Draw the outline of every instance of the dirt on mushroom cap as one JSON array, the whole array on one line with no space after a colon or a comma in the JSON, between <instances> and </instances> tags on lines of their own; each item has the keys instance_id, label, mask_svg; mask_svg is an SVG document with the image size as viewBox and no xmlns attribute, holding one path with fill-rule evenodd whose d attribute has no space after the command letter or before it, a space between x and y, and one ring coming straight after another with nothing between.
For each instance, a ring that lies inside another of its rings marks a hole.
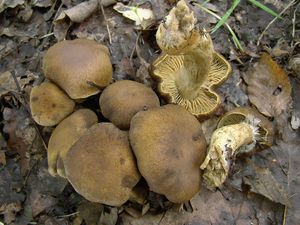
<instances>
[{"instance_id":1,"label":"dirt on mushroom cap","mask_svg":"<svg viewBox=\"0 0 300 225\"><path fill-rule=\"evenodd\" d=\"M146 180L151 190L158 193L163 194L171 201L177 203L185 202L192 198L200 189L202 172L199 168L205 157L206 149L206 142L199 122L193 115L180 106L174 105L166 105L162 107L139 112L132 119L130 131L130 141L135 155L137 159L138 167L142 175Z\"/></svg>"},{"instance_id":2,"label":"dirt on mushroom cap","mask_svg":"<svg viewBox=\"0 0 300 225\"><path fill-rule=\"evenodd\" d=\"M120 130L111 123L100 123L92 126L71 148L67 154L65 161L65 169L67 178L78 193L80 194L90 201L97 202L113 206L120 206L128 200L131 194L132 188L136 185L140 178L140 175L137 169L135 159L129 144L128 137L128 132Z\"/></svg>"},{"instance_id":3,"label":"dirt on mushroom cap","mask_svg":"<svg viewBox=\"0 0 300 225\"><path fill-rule=\"evenodd\" d=\"M108 49L105 46L101 45L94 41L82 39L71 40L67 40L57 43L47 50L43 62L43 69L46 77L54 82L67 92L72 99L76 99L85 98L100 92L99 87L104 87L108 85L112 78L112 66L110 61Z\"/></svg>"},{"instance_id":4,"label":"dirt on mushroom cap","mask_svg":"<svg viewBox=\"0 0 300 225\"><path fill-rule=\"evenodd\" d=\"M114 124L121 129L128 129L132 118L138 111L145 110L156 107L160 106L159 98L152 89L140 83L128 80L122 80L108 86L103 92L100 97L99 101L102 114Z\"/></svg>"},{"instance_id":5,"label":"dirt on mushroom cap","mask_svg":"<svg viewBox=\"0 0 300 225\"><path fill-rule=\"evenodd\" d=\"M45 82L40 85L32 88L30 95L30 107L33 119L40 125L45 126L53 126L57 124L66 117L72 112L75 106L74 101L69 98L65 93L54 84L50 82Z\"/></svg>"}]
</instances>

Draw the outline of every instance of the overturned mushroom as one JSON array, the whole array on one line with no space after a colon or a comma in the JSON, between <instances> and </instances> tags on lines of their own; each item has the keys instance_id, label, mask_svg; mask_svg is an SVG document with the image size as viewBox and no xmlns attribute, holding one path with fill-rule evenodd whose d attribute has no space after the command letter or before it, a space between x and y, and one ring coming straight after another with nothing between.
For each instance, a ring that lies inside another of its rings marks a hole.
<instances>
[{"instance_id":1,"label":"overturned mushroom","mask_svg":"<svg viewBox=\"0 0 300 225\"><path fill-rule=\"evenodd\" d=\"M220 97L213 91L213 87L217 86L227 79L231 71L231 66L221 55L214 51L212 41L209 35L206 31L202 31L195 28L196 19L193 12L189 9L184 0L180 0L176 7L171 10L165 21L160 24L156 34L156 39L158 44L162 50L162 54L153 64L152 75L159 81L158 88L159 92L171 103L179 104L184 107L193 114L198 117L204 117L214 112L220 104Z\"/></svg>"},{"instance_id":2,"label":"overturned mushroom","mask_svg":"<svg viewBox=\"0 0 300 225\"><path fill-rule=\"evenodd\" d=\"M138 112L132 119L129 134L133 151L136 157L139 170L142 175L146 180L151 190L157 193L165 195L171 202L178 203L182 203L188 201L200 190L202 173L199 167L205 158L206 148L206 142L200 124L195 117L183 108L176 105L165 105L165 106L144 111Z\"/></svg>"},{"instance_id":3,"label":"overturned mushroom","mask_svg":"<svg viewBox=\"0 0 300 225\"><path fill-rule=\"evenodd\" d=\"M74 101L69 98L65 93L54 84L50 82L44 82L38 86L33 87L30 94L30 107L32 116L35 122L36 122L40 125L45 126L53 126L57 124L66 117L73 112L75 105Z\"/></svg>"},{"instance_id":4,"label":"overturned mushroom","mask_svg":"<svg viewBox=\"0 0 300 225\"><path fill-rule=\"evenodd\" d=\"M103 115L108 119L114 124L121 129L129 129L131 119L138 111L145 110L155 107L159 107L160 105L158 97L152 89L140 83L128 80L121 80L123 81L118 81L113 84L109 85L103 92L100 97L100 107Z\"/></svg>"},{"instance_id":5,"label":"overturned mushroom","mask_svg":"<svg viewBox=\"0 0 300 225\"><path fill-rule=\"evenodd\" d=\"M272 124L264 117L256 111L250 108L237 108L225 114L219 122L218 127L212 135L207 155L205 160L200 168L204 170L203 178L208 187L218 187L223 184L227 176L232 162L237 154L247 154L252 153L257 144L267 147L271 146L273 142L273 135L274 133Z\"/></svg>"},{"instance_id":6,"label":"overturned mushroom","mask_svg":"<svg viewBox=\"0 0 300 225\"><path fill-rule=\"evenodd\" d=\"M140 175L137 169L135 159L129 144L128 137L128 132L119 130L116 126L111 123L100 123L94 125L83 134L80 138L71 148L68 152L64 161L66 176L76 191L87 199L93 202L97 202L113 206L119 206L126 202L133 195L132 192L133 187L137 184L140 178Z\"/></svg>"},{"instance_id":7,"label":"overturned mushroom","mask_svg":"<svg viewBox=\"0 0 300 225\"><path fill-rule=\"evenodd\" d=\"M68 95L73 99L79 99L88 97L95 94L99 93L100 89L108 85L112 79L112 66L110 61L108 49L104 46L94 41L83 39L78 39L74 40L67 40L57 43L48 49L43 60L43 69L46 77L55 83L68 93Z\"/></svg>"},{"instance_id":8,"label":"overturned mushroom","mask_svg":"<svg viewBox=\"0 0 300 225\"><path fill-rule=\"evenodd\" d=\"M48 170L52 176L59 175L65 178L64 161L67 153L70 148L80 137L87 129L98 122L96 114L92 111L88 109L80 109L69 116L62 121L54 130L51 135L48 145L48 153L47 151L48 159Z\"/></svg>"}]
</instances>

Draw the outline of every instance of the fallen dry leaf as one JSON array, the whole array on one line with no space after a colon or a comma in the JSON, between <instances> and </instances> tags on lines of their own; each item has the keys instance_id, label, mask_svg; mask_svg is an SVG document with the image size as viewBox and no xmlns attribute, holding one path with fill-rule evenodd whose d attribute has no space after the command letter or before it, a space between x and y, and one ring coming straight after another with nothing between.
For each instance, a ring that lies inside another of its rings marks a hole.
<instances>
[{"instance_id":1,"label":"fallen dry leaf","mask_svg":"<svg viewBox=\"0 0 300 225\"><path fill-rule=\"evenodd\" d=\"M6 9L9 8L15 8L16 6L24 4L25 1L23 0L1 0L0 3L0 13Z\"/></svg>"},{"instance_id":2,"label":"fallen dry leaf","mask_svg":"<svg viewBox=\"0 0 300 225\"><path fill-rule=\"evenodd\" d=\"M279 66L267 53L263 53L261 57L259 62L245 74L244 78L248 86L247 90L251 103L255 105L261 113L269 117L278 116L284 112L288 109L291 102L291 85L288 77L284 71Z\"/></svg>"},{"instance_id":3,"label":"fallen dry leaf","mask_svg":"<svg viewBox=\"0 0 300 225\"><path fill-rule=\"evenodd\" d=\"M249 176L243 178L244 183L250 186L250 191L254 193L260 194L274 202L280 203L282 204L290 207L291 205L288 194L287 193L284 189L273 176L269 169L267 168L255 167L253 168L255 172L253 175Z\"/></svg>"},{"instance_id":4,"label":"fallen dry leaf","mask_svg":"<svg viewBox=\"0 0 300 225\"><path fill-rule=\"evenodd\" d=\"M12 203L0 205L0 215L4 215L4 222L7 224L11 224L11 222L15 221L16 217L16 214L22 209L21 206L20 202L14 202Z\"/></svg>"},{"instance_id":5,"label":"fallen dry leaf","mask_svg":"<svg viewBox=\"0 0 300 225\"><path fill-rule=\"evenodd\" d=\"M113 8L118 12L122 14L125 17L131 20L135 21L135 25L142 28L144 30L146 29L153 24L154 20L154 15L152 10L143 8L136 6L137 7L131 6L127 6L122 3L117 3Z\"/></svg>"},{"instance_id":6,"label":"fallen dry leaf","mask_svg":"<svg viewBox=\"0 0 300 225\"><path fill-rule=\"evenodd\" d=\"M282 168L286 170L287 178L287 184L289 191L290 200L292 207L286 209L285 221L285 225L294 225L299 224L300 218L300 189L299 191L300 175L300 147L299 135L298 138L293 141L285 142L279 141L277 145L272 147L272 151L273 150L280 163Z\"/></svg>"},{"instance_id":7,"label":"fallen dry leaf","mask_svg":"<svg viewBox=\"0 0 300 225\"><path fill-rule=\"evenodd\" d=\"M124 213L123 212L120 216L123 225L172 225L219 225L238 224L242 225L247 224L268 224L263 222L268 220L268 223L275 223L275 212L280 209L267 200L265 201L253 196L248 198L247 199L243 193L233 189L222 189L222 192L218 191L212 192L204 188L200 193L193 197L190 202L192 207L192 212L188 212L184 210L179 210L180 206L176 206L163 213L154 215L150 213L148 213L142 217L138 218L133 218ZM262 209L264 213L257 219L257 212Z\"/></svg>"}]
</instances>

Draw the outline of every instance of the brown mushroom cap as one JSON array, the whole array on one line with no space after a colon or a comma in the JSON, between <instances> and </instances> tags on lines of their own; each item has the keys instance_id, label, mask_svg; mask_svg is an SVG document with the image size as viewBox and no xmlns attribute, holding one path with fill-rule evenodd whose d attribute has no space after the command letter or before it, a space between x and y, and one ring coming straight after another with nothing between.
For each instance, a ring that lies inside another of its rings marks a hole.
<instances>
[{"instance_id":1,"label":"brown mushroom cap","mask_svg":"<svg viewBox=\"0 0 300 225\"><path fill-rule=\"evenodd\" d=\"M202 172L199 168L204 160L206 151L206 142L200 124L196 118L182 107L175 105L166 105L161 107L139 112L132 118L130 132L129 130L130 141L133 150L136 157L139 170L142 175L146 180L151 190L164 195L171 201L177 203L185 202L191 199L200 189Z\"/></svg>"},{"instance_id":2,"label":"brown mushroom cap","mask_svg":"<svg viewBox=\"0 0 300 225\"><path fill-rule=\"evenodd\" d=\"M50 48L49 48L44 57L43 64L43 69L46 77L51 80L67 92L68 95L73 99L85 98L95 94L99 93L99 87L104 87L108 85L112 79L112 66L110 61L108 49L104 46L92 40L80 39L74 40L67 40L57 43Z\"/></svg>"},{"instance_id":3,"label":"brown mushroom cap","mask_svg":"<svg viewBox=\"0 0 300 225\"><path fill-rule=\"evenodd\" d=\"M128 132L119 130L116 126L111 123L100 123L92 126L71 148L68 152L65 161L65 169L67 178L78 193L80 194L90 201L97 202L113 206L120 206L128 200L134 187L140 179L140 175L137 169L135 159L129 144L128 137Z\"/></svg>"},{"instance_id":4,"label":"brown mushroom cap","mask_svg":"<svg viewBox=\"0 0 300 225\"><path fill-rule=\"evenodd\" d=\"M62 121L54 130L51 135L48 145L48 169L50 174L54 176L57 174L65 178L64 161L67 153L70 148L80 137L87 129L98 122L97 115L92 111L88 109L80 109L73 113Z\"/></svg>"},{"instance_id":5,"label":"brown mushroom cap","mask_svg":"<svg viewBox=\"0 0 300 225\"><path fill-rule=\"evenodd\" d=\"M41 85L33 87L30 94L30 107L33 119L39 124L43 126L53 126L57 124L71 113L73 112L75 105L74 101L69 98L65 93L54 84L50 82L43 82Z\"/></svg>"},{"instance_id":6,"label":"brown mushroom cap","mask_svg":"<svg viewBox=\"0 0 300 225\"><path fill-rule=\"evenodd\" d=\"M257 142L264 148L272 146L274 141L274 127L272 123L265 117L256 110L254 108L246 107L239 107L237 108L232 109L234 110L229 111L222 116L218 123L218 128L229 125L236 124L246 121L248 119L254 119L259 120L258 127L258 132L260 137L258 138Z\"/></svg>"},{"instance_id":7,"label":"brown mushroom cap","mask_svg":"<svg viewBox=\"0 0 300 225\"><path fill-rule=\"evenodd\" d=\"M114 124L121 129L128 129L130 125L130 121L135 114L139 111L161 106L160 105L159 99L155 93L152 89L140 83L134 81L126 80L121 80L123 81L118 81L113 84L109 85L103 92L100 97L99 101L101 110L104 117L108 119Z\"/></svg>"}]
</instances>

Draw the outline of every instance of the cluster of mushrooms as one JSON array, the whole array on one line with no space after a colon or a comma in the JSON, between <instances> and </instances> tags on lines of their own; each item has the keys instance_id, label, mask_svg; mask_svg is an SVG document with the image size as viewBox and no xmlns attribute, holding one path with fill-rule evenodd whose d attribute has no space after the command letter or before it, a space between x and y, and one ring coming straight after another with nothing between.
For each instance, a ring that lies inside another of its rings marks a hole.
<instances>
[{"instance_id":1,"label":"cluster of mushrooms","mask_svg":"<svg viewBox=\"0 0 300 225\"><path fill-rule=\"evenodd\" d=\"M108 48L93 41L81 39L62 41L49 48L44 57L43 66L46 81L32 89L30 97L30 106L33 119L42 126L56 126L48 142L48 165L50 174L54 176L58 175L67 179L77 192L89 200L113 206L120 206L129 200L140 201L134 188L142 177L146 180L150 190L163 195L170 201L176 203L183 203L191 199L201 189L202 177L208 187L218 187L223 184L228 174L232 160L239 154L248 154L258 147L267 147L273 144L273 127L269 120L252 108L237 108L225 114L220 120L217 128L212 135L208 148L199 120L211 115L220 105L220 96L212 89L228 78L231 71L230 64L219 54L215 52L209 34L195 27L196 19L184 0L181 0L170 12L165 21L161 23L156 34L157 42L162 50L162 55L152 64L151 73L158 83L157 89L160 96L166 99L169 104L161 106L158 95L150 88L138 82L127 80L112 82L112 69ZM81 108L80 104L84 99L101 92L99 102L101 114L111 122L99 122L98 117L91 109Z\"/></svg>"}]
</instances>

